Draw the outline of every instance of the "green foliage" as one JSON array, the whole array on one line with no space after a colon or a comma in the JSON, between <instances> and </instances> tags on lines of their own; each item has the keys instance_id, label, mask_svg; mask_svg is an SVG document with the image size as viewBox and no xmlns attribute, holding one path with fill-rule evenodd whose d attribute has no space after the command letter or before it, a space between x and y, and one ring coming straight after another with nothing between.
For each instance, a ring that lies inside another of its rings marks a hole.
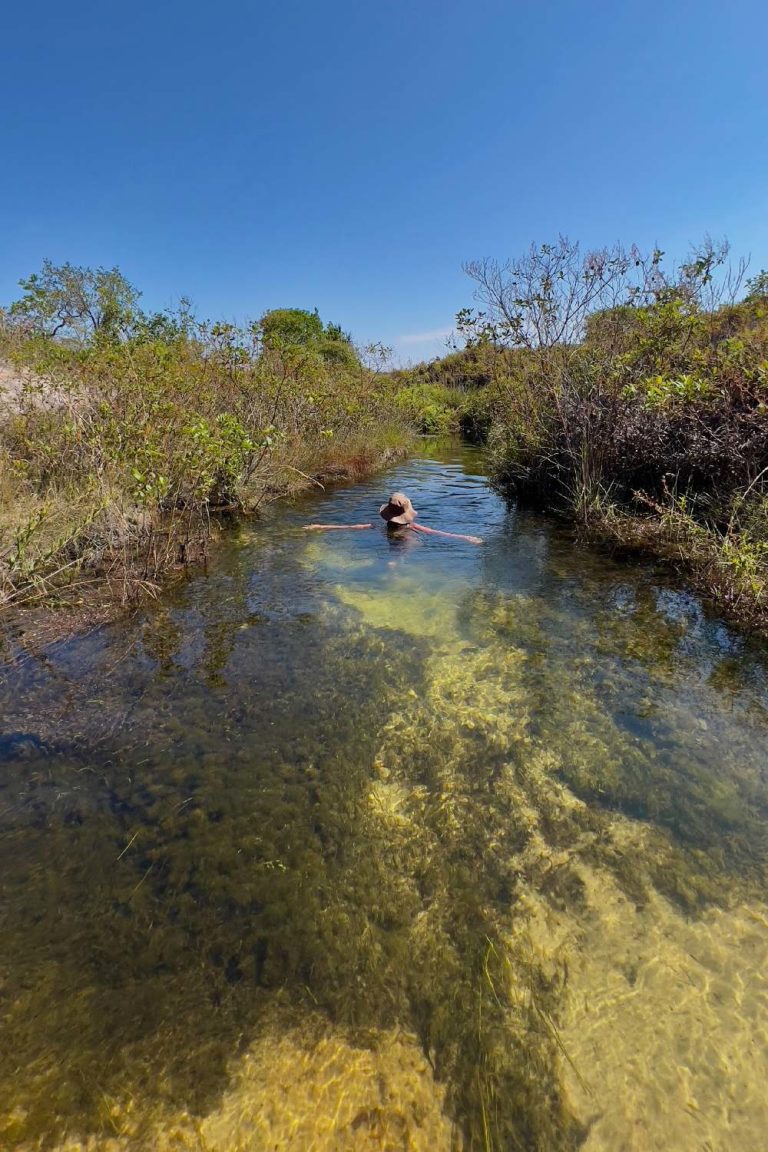
<instances>
[{"instance_id":1,"label":"green foliage","mask_svg":"<svg viewBox=\"0 0 768 1152\"><path fill-rule=\"evenodd\" d=\"M266 312L262 317L260 323L261 337L265 346L272 349L296 345L313 348L324 336L324 327L317 311L311 312L299 309L277 309Z\"/></svg>"},{"instance_id":2,"label":"green foliage","mask_svg":"<svg viewBox=\"0 0 768 1152\"><path fill-rule=\"evenodd\" d=\"M299 309L276 309L265 313L254 329L266 349L276 351L300 348L317 355L326 362L350 369L360 363L350 335L344 332L339 325L330 323L325 327L316 309L312 312Z\"/></svg>"},{"instance_id":3,"label":"green foliage","mask_svg":"<svg viewBox=\"0 0 768 1152\"><path fill-rule=\"evenodd\" d=\"M464 398L461 393L438 384L414 382L401 388L395 395L395 403L397 407L413 425L419 433L429 435L444 435L458 430L461 406Z\"/></svg>"},{"instance_id":4,"label":"green foliage","mask_svg":"<svg viewBox=\"0 0 768 1152\"><path fill-rule=\"evenodd\" d=\"M393 386L397 388L396 403L421 434L442 434L459 431L473 439L486 435L490 423L493 404L493 383L505 369L507 354L498 348L473 346L452 353L444 358L419 364L411 368L392 371L390 375Z\"/></svg>"},{"instance_id":5,"label":"green foliage","mask_svg":"<svg viewBox=\"0 0 768 1152\"><path fill-rule=\"evenodd\" d=\"M669 378L659 375L649 378L637 384L626 385L623 395L628 398L642 397L650 407L666 408L674 404L690 404L712 395L713 387L710 381L703 380L694 375L685 374L677 378Z\"/></svg>"},{"instance_id":6,"label":"green foliage","mask_svg":"<svg viewBox=\"0 0 768 1152\"><path fill-rule=\"evenodd\" d=\"M667 270L660 249L647 255L619 248L584 254L562 237L557 244L535 247L518 260L475 262L467 267L482 307L461 312L458 324L475 349L495 363L483 392L494 481L507 493L581 520L582 525L627 539L642 539L657 551L687 560L703 587L739 619L761 620L761 601L768 574L768 524L754 513L764 503L768 477L768 315L765 272L747 282L745 298L735 301L743 265L734 271L726 265L727 245L704 244L678 267Z\"/></svg>"},{"instance_id":7,"label":"green foliage","mask_svg":"<svg viewBox=\"0 0 768 1152\"><path fill-rule=\"evenodd\" d=\"M11 315L26 320L33 332L52 337L68 338L82 344L95 337L111 340L117 339L128 331L134 319L140 294L117 269L77 267L68 263L58 266L45 259L42 270L18 282L25 291L23 296L11 305Z\"/></svg>"},{"instance_id":8,"label":"green foliage","mask_svg":"<svg viewBox=\"0 0 768 1152\"><path fill-rule=\"evenodd\" d=\"M746 300L751 301L759 300L761 301L768 300L768 270L763 270L746 282Z\"/></svg>"}]
</instances>

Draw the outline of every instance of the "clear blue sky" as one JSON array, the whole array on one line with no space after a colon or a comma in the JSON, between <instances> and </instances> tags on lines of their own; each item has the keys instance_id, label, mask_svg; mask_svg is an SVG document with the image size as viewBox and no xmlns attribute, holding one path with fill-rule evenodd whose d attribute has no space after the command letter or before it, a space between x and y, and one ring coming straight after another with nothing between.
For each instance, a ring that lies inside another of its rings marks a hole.
<instances>
[{"instance_id":1,"label":"clear blue sky","mask_svg":"<svg viewBox=\"0 0 768 1152\"><path fill-rule=\"evenodd\" d=\"M0 33L0 302L15 298L17 281L44 260L119 267L143 292L146 307L164 307L187 293L203 315L241 320L273 307L318 307L323 318L341 323L359 340L384 340L405 360L438 354L458 308L471 303L471 285L461 271L462 260L489 255L505 257L562 232L589 245L633 241L681 255L707 232L752 258L752 272L768 266L768 8L767 0L530 0L394 0L376 4L360 0L208 0L35 2L6 4Z\"/></svg>"}]
</instances>

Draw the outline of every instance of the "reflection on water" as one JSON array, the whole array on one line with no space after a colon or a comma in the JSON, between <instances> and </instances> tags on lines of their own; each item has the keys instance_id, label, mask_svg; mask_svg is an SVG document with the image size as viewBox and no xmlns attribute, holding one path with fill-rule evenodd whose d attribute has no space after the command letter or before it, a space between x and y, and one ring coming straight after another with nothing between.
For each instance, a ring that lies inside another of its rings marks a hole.
<instances>
[{"instance_id":1,"label":"reflection on water","mask_svg":"<svg viewBox=\"0 0 768 1152\"><path fill-rule=\"evenodd\" d=\"M737 638L648 569L619 566L541 520L509 511L481 480L476 452L452 447L365 484L277 508L224 543L213 567L127 625L100 631L33 656L14 640L0 691L0 1007L0 1146L23 1149L533 1149L762 1148L768 1113L764 1095L768 1009L766 653ZM304 521L367 522L393 488L408 492L426 524L484 536L484 546L385 531L306 535Z\"/></svg>"}]
</instances>

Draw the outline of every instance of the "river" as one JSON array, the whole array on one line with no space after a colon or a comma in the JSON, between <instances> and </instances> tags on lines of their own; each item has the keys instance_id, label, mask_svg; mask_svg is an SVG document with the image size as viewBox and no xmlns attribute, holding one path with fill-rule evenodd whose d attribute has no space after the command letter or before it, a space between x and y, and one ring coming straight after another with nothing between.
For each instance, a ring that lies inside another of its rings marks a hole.
<instances>
[{"instance_id":1,"label":"river","mask_svg":"<svg viewBox=\"0 0 768 1152\"><path fill-rule=\"evenodd\" d=\"M768 1128L768 822L768 653L707 615L698 601L650 565L618 563L543 518L508 507L487 485L477 449L440 445L366 482L281 503L224 537L211 563L132 620L35 651L7 635L0 691L0 1148L61 1150L192 1149L222 1152L395 1149L761 1151ZM426 525L483 536L483 545L407 533L388 537L377 509L392 489L406 491ZM373 531L306 533L303 524L370 521Z\"/></svg>"}]
</instances>

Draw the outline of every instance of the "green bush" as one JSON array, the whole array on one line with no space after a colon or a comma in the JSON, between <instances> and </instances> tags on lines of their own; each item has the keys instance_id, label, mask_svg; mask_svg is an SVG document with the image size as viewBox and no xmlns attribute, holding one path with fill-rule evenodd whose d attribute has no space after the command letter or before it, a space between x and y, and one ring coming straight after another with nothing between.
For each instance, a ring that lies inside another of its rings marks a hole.
<instances>
[{"instance_id":1,"label":"green bush","mask_svg":"<svg viewBox=\"0 0 768 1152\"><path fill-rule=\"evenodd\" d=\"M746 298L735 303L732 289L739 279L724 265L728 248L706 244L686 262L666 273L659 250L647 256L619 248L584 254L563 238L501 265L491 260L468 265L483 310L459 314L460 328L491 365L483 405L494 481L505 493L576 519L592 531L607 532L623 543L643 545L688 564L698 582L729 614L768 629L762 598L768 583L768 532L764 512L768 489L768 307L763 274L747 284Z\"/></svg>"},{"instance_id":2,"label":"green bush","mask_svg":"<svg viewBox=\"0 0 768 1152\"><path fill-rule=\"evenodd\" d=\"M394 402L397 408L421 435L444 435L457 432L460 426L461 415L464 404L464 395L458 390L439 384L431 384L417 379L399 388L394 397Z\"/></svg>"}]
</instances>

